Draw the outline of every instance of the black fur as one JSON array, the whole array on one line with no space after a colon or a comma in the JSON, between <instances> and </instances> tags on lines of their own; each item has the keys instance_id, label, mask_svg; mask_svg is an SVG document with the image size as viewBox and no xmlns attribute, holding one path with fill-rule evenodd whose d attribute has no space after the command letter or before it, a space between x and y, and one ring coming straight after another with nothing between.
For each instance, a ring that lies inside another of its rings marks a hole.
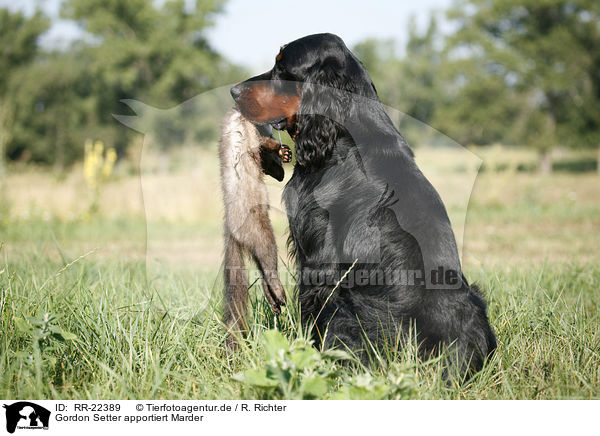
<instances>
[{"instance_id":1,"label":"black fur","mask_svg":"<svg viewBox=\"0 0 600 436\"><path fill-rule=\"evenodd\" d=\"M291 251L295 255L298 271L298 293L304 327L311 328L317 346L346 346L360 353L374 346L402 344L407 338L409 328L414 327L424 357L445 348L452 352L453 367L463 374L479 370L496 347L495 337L487 319L485 303L477 288L468 284L461 271L455 240L445 208L438 194L416 166L411 149L389 119L366 70L338 36L319 33L296 40L283 48L274 69L237 86L250 86L256 79L273 81L276 88L284 81L296 81L302 97L295 126L286 126L295 139L297 157L293 175L284 191L284 200L289 217ZM425 280L416 283L386 281L385 276L399 271L419 271ZM355 263L352 272L364 271L372 280L335 285L343 274ZM452 272L454 279L432 288L431 272L439 267Z\"/></svg>"}]
</instances>

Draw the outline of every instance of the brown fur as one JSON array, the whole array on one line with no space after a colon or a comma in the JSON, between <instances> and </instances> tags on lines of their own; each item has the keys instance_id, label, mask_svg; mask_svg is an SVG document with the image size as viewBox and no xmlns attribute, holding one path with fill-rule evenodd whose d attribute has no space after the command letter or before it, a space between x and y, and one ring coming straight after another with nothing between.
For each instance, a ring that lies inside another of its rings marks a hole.
<instances>
[{"instance_id":1,"label":"brown fur","mask_svg":"<svg viewBox=\"0 0 600 436\"><path fill-rule=\"evenodd\" d=\"M274 234L268 214L269 206L266 187L264 183L264 171L279 180L283 178L280 156L287 162L290 157L289 147L282 146L271 138L262 136L254 125L243 117L236 109L232 109L223 120L219 150L224 207L225 211L224 222L225 253L224 276L224 322L230 333L239 334L247 330L248 280L244 259L248 254L254 260L261 274L265 295L275 313L280 314L280 306L285 304L285 293L277 273L277 249ZM235 344L235 339L229 335L229 344Z\"/></svg>"},{"instance_id":2,"label":"brown fur","mask_svg":"<svg viewBox=\"0 0 600 436\"><path fill-rule=\"evenodd\" d=\"M244 116L256 122L265 123L282 119L286 120L286 128L289 128L295 124L295 120L301 100L301 90L298 85L293 82L284 83L288 92L282 94L276 91L272 82L266 81L260 81L250 87L244 87L240 95L236 100L238 107L242 112Z\"/></svg>"}]
</instances>

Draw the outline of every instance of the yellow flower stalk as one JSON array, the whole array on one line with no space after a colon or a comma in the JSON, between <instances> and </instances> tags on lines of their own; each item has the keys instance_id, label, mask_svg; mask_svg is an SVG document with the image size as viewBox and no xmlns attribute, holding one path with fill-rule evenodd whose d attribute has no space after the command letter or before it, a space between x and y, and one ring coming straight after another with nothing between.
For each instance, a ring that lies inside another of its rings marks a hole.
<instances>
[{"instance_id":1,"label":"yellow flower stalk","mask_svg":"<svg viewBox=\"0 0 600 436\"><path fill-rule=\"evenodd\" d=\"M112 173L113 168L117 158L116 150L112 147L107 149L103 167L102 168L102 175L105 179L109 178Z\"/></svg>"},{"instance_id":2,"label":"yellow flower stalk","mask_svg":"<svg viewBox=\"0 0 600 436\"><path fill-rule=\"evenodd\" d=\"M84 145L84 158L83 167L84 177L88 186L92 191L93 199L90 208L89 213L97 212L100 187L105 181L109 179L112 174L117 157L117 153L113 147L110 147L105 150L105 146L103 142L98 140L94 143L88 139Z\"/></svg>"}]
</instances>

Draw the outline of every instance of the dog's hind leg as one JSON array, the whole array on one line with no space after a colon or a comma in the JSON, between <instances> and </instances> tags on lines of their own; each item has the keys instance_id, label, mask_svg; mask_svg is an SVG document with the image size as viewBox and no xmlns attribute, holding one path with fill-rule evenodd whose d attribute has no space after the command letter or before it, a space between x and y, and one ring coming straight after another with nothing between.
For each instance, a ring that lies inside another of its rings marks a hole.
<instances>
[{"instance_id":1,"label":"dog's hind leg","mask_svg":"<svg viewBox=\"0 0 600 436\"><path fill-rule=\"evenodd\" d=\"M226 238L225 256L224 273L224 296L225 304L223 318L230 334L227 339L228 345L235 347L235 336L242 334L247 330L247 323L246 323L248 304L248 278L243 256L244 252L242 245L231 235L227 233Z\"/></svg>"}]
</instances>

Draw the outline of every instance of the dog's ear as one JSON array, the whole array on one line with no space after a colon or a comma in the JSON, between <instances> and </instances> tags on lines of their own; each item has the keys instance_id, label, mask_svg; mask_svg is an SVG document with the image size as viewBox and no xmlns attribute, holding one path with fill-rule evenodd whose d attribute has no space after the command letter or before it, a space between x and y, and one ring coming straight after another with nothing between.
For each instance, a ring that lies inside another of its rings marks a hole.
<instances>
[{"instance_id":1,"label":"dog's ear","mask_svg":"<svg viewBox=\"0 0 600 436\"><path fill-rule=\"evenodd\" d=\"M298 112L298 132L296 140L297 165L319 167L331 156L334 145L339 138L347 132L344 126L345 121L355 113L354 109L353 96L356 90L351 79L346 71L346 67L335 58L331 57L324 60L309 71L308 77L302 88L302 98Z\"/></svg>"}]
</instances>

